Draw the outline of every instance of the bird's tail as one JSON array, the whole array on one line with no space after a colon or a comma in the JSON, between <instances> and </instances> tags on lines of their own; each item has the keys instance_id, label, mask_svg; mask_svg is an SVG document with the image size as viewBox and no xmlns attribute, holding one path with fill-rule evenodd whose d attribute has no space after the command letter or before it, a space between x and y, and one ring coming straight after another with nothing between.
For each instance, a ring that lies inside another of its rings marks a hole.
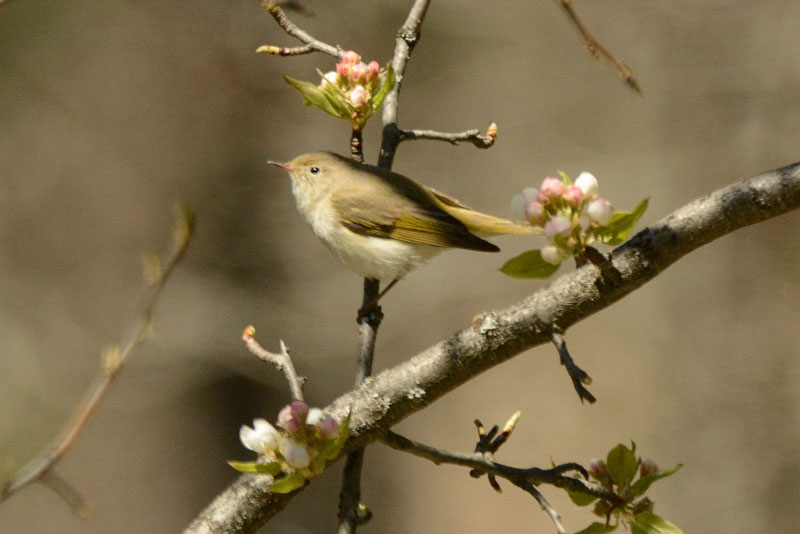
<instances>
[{"instance_id":1,"label":"bird's tail","mask_svg":"<svg viewBox=\"0 0 800 534\"><path fill-rule=\"evenodd\" d=\"M496 217L472 210L449 206L446 211L464 223L471 232L479 233L502 234L538 235L543 233L543 229L524 222L516 222Z\"/></svg>"},{"instance_id":2,"label":"bird's tail","mask_svg":"<svg viewBox=\"0 0 800 534\"><path fill-rule=\"evenodd\" d=\"M516 222L496 217L476 211L461 203L457 200L431 188L432 193L440 203L440 207L452 216L464 223L471 232L479 233L500 234L539 235L543 233L543 229L524 222Z\"/></svg>"}]
</instances>

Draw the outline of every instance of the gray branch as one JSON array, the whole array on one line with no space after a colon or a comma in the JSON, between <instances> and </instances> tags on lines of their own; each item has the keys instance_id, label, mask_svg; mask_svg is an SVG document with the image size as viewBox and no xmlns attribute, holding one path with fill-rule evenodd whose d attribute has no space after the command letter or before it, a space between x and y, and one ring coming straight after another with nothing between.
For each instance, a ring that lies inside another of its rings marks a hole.
<instances>
[{"instance_id":1,"label":"gray branch","mask_svg":"<svg viewBox=\"0 0 800 534\"><path fill-rule=\"evenodd\" d=\"M293 400L304 401L303 390L305 379L297 374L290 356L288 348L282 340L280 340L280 353L272 353L263 348L254 338L255 330L253 326L248 326L244 331L242 337L246 347L254 356L266 363L273 365L284 374L290 389Z\"/></svg>"},{"instance_id":2,"label":"gray branch","mask_svg":"<svg viewBox=\"0 0 800 534\"><path fill-rule=\"evenodd\" d=\"M686 254L733 231L800 208L800 162L782 169L765 173L716 191L690 203L642 231L612 252L609 259L620 278L613 280L604 279L599 268L590 262L564 275L522 301L500 311L483 313L464 329L397 366L368 379L361 387L338 398L324 410L342 419L351 410L351 437L341 454L363 447L378 439L391 427L482 372L540 344L550 343L554 324L562 331L623 298L652 279ZM260 478L243 475L203 510L184 533L252 533L282 509L297 492L287 495L271 495Z\"/></svg>"},{"instance_id":3,"label":"gray branch","mask_svg":"<svg viewBox=\"0 0 800 534\"><path fill-rule=\"evenodd\" d=\"M421 140L431 140L444 141L454 145L459 145L459 141L468 141L478 148L490 148L496 140L497 136L497 127L495 123L492 123L484 135L477 129L472 129L457 133L439 132L441 131L419 129L411 130L399 130L400 141Z\"/></svg>"}]
</instances>

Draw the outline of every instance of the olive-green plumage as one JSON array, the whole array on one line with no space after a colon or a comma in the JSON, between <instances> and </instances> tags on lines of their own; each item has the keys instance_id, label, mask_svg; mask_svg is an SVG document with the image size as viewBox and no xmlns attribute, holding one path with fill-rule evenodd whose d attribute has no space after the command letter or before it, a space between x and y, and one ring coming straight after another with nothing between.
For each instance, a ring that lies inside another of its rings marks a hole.
<instances>
[{"instance_id":1,"label":"olive-green plumage","mask_svg":"<svg viewBox=\"0 0 800 534\"><path fill-rule=\"evenodd\" d=\"M356 273L369 278L382 279L399 278L430 257L448 247L480 251L495 252L500 248L474 234L534 234L542 231L529 225L498 218L475 211L455 200L399 174L369 165L358 163L337 154L322 152L302 155L285 164L270 162L289 172L298 208L335 258Z\"/></svg>"}]
</instances>

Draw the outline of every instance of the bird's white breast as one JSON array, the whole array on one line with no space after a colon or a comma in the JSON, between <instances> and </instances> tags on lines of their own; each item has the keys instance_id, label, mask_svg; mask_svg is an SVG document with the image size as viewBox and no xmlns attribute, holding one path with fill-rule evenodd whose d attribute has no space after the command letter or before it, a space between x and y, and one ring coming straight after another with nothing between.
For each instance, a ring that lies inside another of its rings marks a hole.
<instances>
[{"instance_id":1,"label":"bird's white breast","mask_svg":"<svg viewBox=\"0 0 800 534\"><path fill-rule=\"evenodd\" d=\"M389 280L401 278L411 270L443 250L441 247L413 244L393 239L361 235L349 230L339 222L339 216L332 207L329 194L324 193L297 180L292 180L292 186L298 209L311 226L315 234L322 242L337 261L353 272L363 277L381 280Z\"/></svg>"}]
</instances>

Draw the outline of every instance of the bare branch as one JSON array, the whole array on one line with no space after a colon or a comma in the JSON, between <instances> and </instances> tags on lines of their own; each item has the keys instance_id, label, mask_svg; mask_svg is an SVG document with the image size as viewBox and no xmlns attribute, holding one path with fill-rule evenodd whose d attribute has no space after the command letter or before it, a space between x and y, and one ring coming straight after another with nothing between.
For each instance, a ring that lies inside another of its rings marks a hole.
<instances>
[{"instance_id":1,"label":"bare branch","mask_svg":"<svg viewBox=\"0 0 800 534\"><path fill-rule=\"evenodd\" d=\"M372 373L373 360L377 331L383 318L383 314L380 306L375 305L380 294L380 282L377 280L365 278L361 310L369 309L366 313L359 312L359 346L356 365L355 387L359 388ZM339 498L339 534L350 534L355 532L357 526L365 522L371 517L368 511L362 512L367 508L360 503L361 491L360 477L364 458L364 449L355 449L347 455L343 476L342 487Z\"/></svg>"},{"instance_id":2,"label":"bare branch","mask_svg":"<svg viewBox=\"0 0 800 534\"><path fill-rule=\"evenodd\" d=\"M472 129L457 133L448 133L431 130L399 130L400 141L425 139L432 140L446 141L454 145L458 145L460 141L469 141L478 148L486 149L492 147L497 137L497 124L491 123L485 134L481 135L479 129Z\"/></svg>"},{"instance_id":3,"label":"bare branch","mask_svg":"<svg viewBox=\"0 0 800 534\"><path fill-rule=\"evenodd\" d=\"M800 207L800 162L720 189L690 203L650 226L613 251L609 260L620 275L620 283L604 283L599 268L590 263L560 277L522 301L503 310L481 314L467 327L394 368L383 371L357 389L339 397L324 411L340 418L350 412L351 438L343 449L344 453L360 448L382 437L387 429L484 371L538 345L550 342L554 323L563 330L618 301L655 277L686 254L737 229L775 217ZM245 475L241 477L211 503L186 530L186 534L210 532L251 533L281 509L298 491L288 495L269 495L264 485Z\"/></svg>"},{"instance_id":4,"label":"bare branch","mask_svg":"<svg viewBox=\"0 0 800 534\"><path fill-rule=\"evenodd\" d=\"M194 221L193 214L187 206L181 204L172 242L163 262L156 257L149 258L145 265L145 276L147 285L143 299L141 316L123 344L114 346L104 351L101 360L101 368L82 400L75 410L71 419L62 432L40 455L11 475L4 485L0 498L0 503L25 486L46 476L75 442L80 433L85 427L90 417L124 364L133 352L146 338L151 325L151 320L155 306L162 289L173 269L185 252L192 234ZM51 475L48 484L53 488L62 496L68 497L68 504L73 505L81 501L76 491L55 475Z\"/></svg>"},{"instance_id":5,"label":"bare branch","mask_svg":"<svg viewBox=\"0 0 800 534\"><path fill-rule=\"evenodd\" d=\"M412 6L405 22L398 31L392 63L396 78L396 82L383 104L383 122L385 126L390 122L395 125L399 101L399 93L407 61L415 43L430 0L416 0ZM376 335L383 316L381 309L377 302L381 295L379 281L365 278L362 305L358 315L359 331L359 348L356 375L356 388L360 387L371 374ZM360 501L360 478L364 453L363 449L356 448L348 454L343 476L343 482L339 502L339 534L354 534L357 526L369 519L370 515ZM397 144L395 140L395 130L384 128L380 155L378 165L387 169L391 168ZM353 131L351 137L351 154L354 159L363 162L363 144L360 131Z\"/></svg>"},{"instance_id":6,"label":"bare branch","mask_svg":"<svg viewBox=\"0 0 800 534\"><path fill-rule=\"evenodd\" d=\"M431 0L415 0L406 20L397 33L392 63L396 78L395 86L388 94L382 106L382 120L384 127L383 135L378 164L382 168L391 169L396 150L399 143L399 131L397 127L399 100L399 95L402 84L407 63L420 35L420 29Z\"/></svg>"},{"instance_id":7,"label":"bare branch","mask_svg":"<svg viewBox=\"0 0 800 534\"><path fill-rule=\"evenodd\" d=\"M272 353L263 348L254 338L255 330L254 326L248 326L244 331L242 337L245 345L252 354L263 361L273 365L283 372L288 382L293 399L303 401L303 386L305 382L305 378L299 376L296 372L287 347L282 339L280 342L281 353L277 354Z\"/></svg>"},{"instance_id":8,"label":"bare branch","mask_svg":"<svg viewBox=\"0 0 800 534\"><path fill-rule=\"evenodd\" d=\"M638 83L634 77L633 70L615 56L598 41L594 37L588 30L578 17L572 5L572 0L555 0L564 10L583 38L584 44L589 52L597 58L599 54L604 57L613 64L620 76L630 88L641 94L641 89Z\"/></svg>"},{"instance_id":9,"label":"bare branch","mask_svg":"<svg viewBox=\"0 0 800 534\"><path fill-rule=\"evenodd\" d=\"M446 464L461 465L472 469L471 474L475 472L505 479L534 496L542 508L551 518L559 534L566 532L556 512L534 485L545 483L607 499L614 503L619 501L617 496L596 484L562 474L568 471L578 471L585 475L585 470L577 464L572 463L545 470L537 468L517 468L498 463L481 452L466 454L443 450L420 443L387 430L381 441L391 447L429 460L437 465Z\"/></svg>"},{"instance_id":10,"label":"bare branch","mask_svg":"<svg viewBox=\"0 0 800 534\"><path fill-rule=\"evenodd\" d=\"M343 57L344 51L339 47L328 44L315 38L291 22L279 4L271 1L262 1L262 5L272 16L283 30L288 34L303 42L305 46L290 48L284 48L271 45L264 45L256 51L264 52L276 55L289 56L308 53L313 50L324 53L339 59Z\"/></svg>"},{"instance_id":11,"label":"bare branch","mask_svg":"<svg viewBox=\"0 0 800 534\"><path fill-rule=\"evenodd\" d=\"M549 515L557 530L558 534L566 534L566 530L560 520L560 516L533 484L524 480L514 484L529 493L536 499L543 511L544 511Z\"/></svg>"}]
</instances>

